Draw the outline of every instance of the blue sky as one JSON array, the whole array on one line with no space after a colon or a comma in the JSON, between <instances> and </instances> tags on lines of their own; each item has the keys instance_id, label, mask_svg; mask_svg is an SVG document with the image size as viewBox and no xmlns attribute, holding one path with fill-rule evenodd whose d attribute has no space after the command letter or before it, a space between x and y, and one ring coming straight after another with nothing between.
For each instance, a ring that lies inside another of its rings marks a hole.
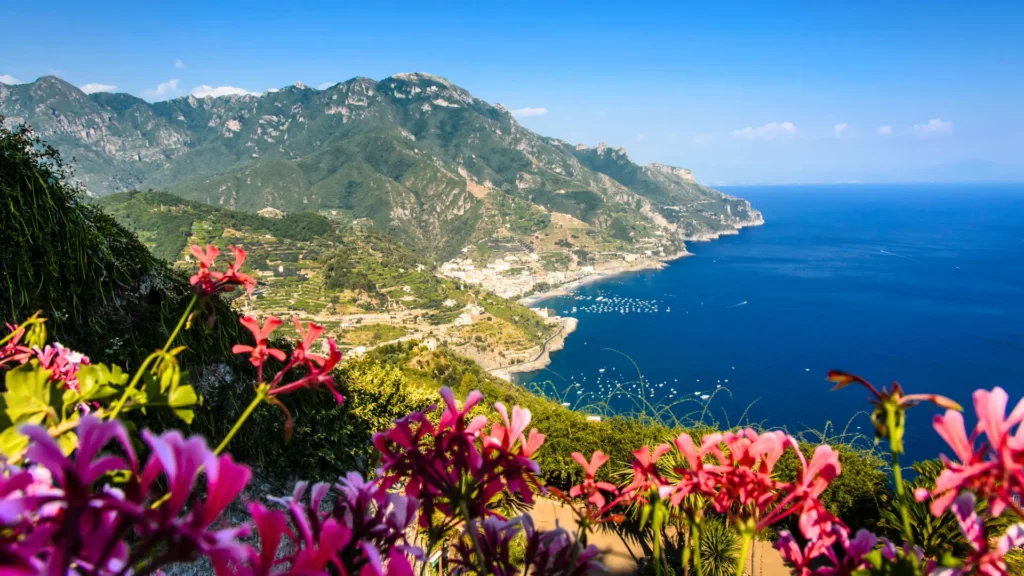
<instances>
[{"instance_id":1,"label":"blue sky","mask_svg":"<svg viewBox=\"0 0 1024 576\"><path fill-rule=\"evenodd\" d=\"M312 87L361 75L379 79L398 72L423 71L445 76L483 99L534 112L520 117L523 124L542 134L593 145L601 141L627 148L633 160L692 167L701 180L720 184L930 180L1024 180L1024 10L1019 3L954 2L752 3L577 3L331 2L19 2L6 4L0 46L0 81L27 80L53 73L77 85L105 85L152 100L183 95L198 87L260 91L300 81Z\"/></svg>"}]
</instances>

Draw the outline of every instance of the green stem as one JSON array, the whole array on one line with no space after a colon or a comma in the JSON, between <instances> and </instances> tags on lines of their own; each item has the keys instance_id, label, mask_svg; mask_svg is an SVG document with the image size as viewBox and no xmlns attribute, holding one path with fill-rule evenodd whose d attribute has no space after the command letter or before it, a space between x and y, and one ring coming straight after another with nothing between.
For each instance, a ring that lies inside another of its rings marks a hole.
<instances>
[{"instance_id":1,"label":"green stem","mask_svg":"<svg viewBox=\"0 0 1024 576\"><path fill-rule=\"evenodd\" d=\"M905 500L905 488L902 476L902 470L900 465L899 452L893 444L890 437L890 448L897 499L903 526L904 536L909 543L913 546L914 542L909 515ZM887 426L891 436L899 433L896 429L896 409L887 406L886 411Z\"/></svg>"},{"instance_id":2,"label":"green stem","mask_svg":"<svg viewBox=\"0 0 1024 576\"><path fill-rule=\"evenodd\" d=\"M184 313L179 319L177 325L169 337L161 351L149 355L135 373L131 382L117 403L108 420L114 420L122 409L129 396L134 390L137 384L145 370L155 358L167 353L174 341L186 322L194 307L198 300L198 295L193 295Z\"/></svg>"},{"instance_id":3,"label":"green stem","mask_svg":"<svg viewBox=\"0 0 1024 576\"><path fill-rule=\"evenodd\" d=\"M137 370L128 386L125 390L121 397L115 405L109 417L111 421L115 419L123 407L129 396L134 390L146 368L151 364L153 360L162 355L162 352L154 352L147 357Z\"/></svg>"},{"instance_id":4,"label":"green stem","mask_svg":"<svg viewBox=\"0 0 1024 576\"><path fill-rule=\"evenodd\" d=\"M701 555L700 530L700 523L694 523L693 528L693 533L691 545L693 548L694 561L698 576L704 576L704 572Z\"/></svg>"},{"instance_id":5,"label":"green stem","mask_svg":"<svg viewBox=\"0 0 1024 576\"><path fill-rule=\"evenodd\" d=\"M741 546L740 557L737 564L736 576L743 576L743 572L745 568L747 558L750 554L753 539L753 535L747 530L743 530L741 536Z\"/></svg>"},{"instance_id":6,"label":"green stem","mask_svg":"<svg viewBox=\"0 0 1024 576\"><path fill-rule=\"evenodd\" d=\"M186 322L194 307L198 300L198 295L193 295L193 296L184 313L180 318L177 325L166 342L162 350L163 352L167 352Z\"/></svg>"},{"instance_id":7,"label":"green stem","mask_svg":"<svg viewBox=\"0 0 1024 576\"><path fill-rule=\"evenodd\" d=\"M213 453L219 455L225 449L231 440L241 428L244 423L249 417L258 405L267 398L269 387L265 385L261 385L257 390L256 396L254 398Z\"/></svg>"},{"instance_id":8,"label":"green stem","mask_svg":"<svg viewBox=\"0 0 1024 576\"><path fill-rule=\"evenodd\" d=\"M480 576L484 576L488 573L483 555L476 528L472 523L466 502L463 499L460 503L460 508L467 527L476 553L478 568Z\"/></svg>"}]
</instances>

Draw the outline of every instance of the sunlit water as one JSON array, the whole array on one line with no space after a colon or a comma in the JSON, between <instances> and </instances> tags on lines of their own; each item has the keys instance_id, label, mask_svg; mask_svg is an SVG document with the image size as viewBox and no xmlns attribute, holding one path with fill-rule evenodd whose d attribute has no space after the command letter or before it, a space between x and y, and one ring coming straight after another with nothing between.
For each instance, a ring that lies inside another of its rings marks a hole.
<instances>
[{"instance_id":1,"label":"sunlit water","mask_svg":"<svg viewBox=\"0 0 1024 576\"><path fill-rule=\"evenodd\" d=\"M881 386L898 379L908 391L944 393L970 408L970 392L979 387L1003 386L1015 402L1024 392L1018 361L1024 358L1024 186L954 185L945 186L861 186L737 188L728 191L749 199L765 216L767 224L714 242L690 245L695 256L676 261L664 271L625 275L583 287L573 296L550 299L541 304L580 319L579 327L546 370L520 378L537 383L550 380L570 405L584 398L602 400L618 389L640 394L640 370L646 397L656 407L687 399L675 409L678 415L700 416L730 425L742 420L797 432L835 426L834 433L871 433L869 418L856 412L870 408L860 387L830 393L824 374L832 367L854 372ZM944 446L929 426L933 407L914 408L907 437L912 458L935 457ZM611 405L625 407L622 397Z\"/></svg>"}]
</instances>

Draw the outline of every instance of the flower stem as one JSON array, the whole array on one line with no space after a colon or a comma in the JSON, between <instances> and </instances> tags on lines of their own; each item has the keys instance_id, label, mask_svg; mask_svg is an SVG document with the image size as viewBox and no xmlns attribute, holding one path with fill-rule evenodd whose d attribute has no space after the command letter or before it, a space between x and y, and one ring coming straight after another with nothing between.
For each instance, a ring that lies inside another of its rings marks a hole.
<instances>
[{"instance_id":1,"label":"flower stem","mask_svg":"<svg viewBox=\"0 0 1024 576\"><path fill-rule=\"evenodd\" d=\"M161 351L149 355L139 367L134 375L132 380L110 414L109 420L114 420L122 409L130 393L134 391L135 387L146 369L154 359L167 353L174 341L186 322L194 307L198 300L198 296L194 294L185 310Z\"/></svg>"},{"instance_id":2,"label":"flower stem","mask_svg":"<svg viewBox=\"0 0 1024 576\"><path fill-rule=\"evenodd\" d=\"M466 502L463 499L460 503L460 508L471 538L476 554L478 567L480 576L484 576L488 574L482 548L479 542L476 527L472 523Z\"/></svg>"},{"instance_id":3,"label":"flower stem","mask_svg":"<svg viewBox=\"0 0 1024 576\"><path fill-rule=\"evenodd\" d=\"M241 428L245 421L247 420L258 405L267 398L269 387L265 385L262 385L257 388L256 395L225 437L214 451L215 455L219 455L227 446L231 440Z\"/></svg>"},{"instance_id":4,"label":"flower stem","mask_svg":"<svg viewBox=\"0 0 1024 576\"><path fill-rule=\"evenodd\" d=\"M155 359L163 354L162 352L154 352L146 358L137 370L128 386L125 390L121 397L115 405L113 411L110 413L109 420L114 420L118 415L130 395L134 390L142 375L151 363Z\"/></svg>"},{"instance_id":5,"label":"flower stem","mask_svg":"<svg viewBox=\"0 0 1024 576\"><path fill-rule=\"evenodd\" d=\"M701 553L700 532L701 532L699 523L694 523L693 528L693 535L691 540L691 544L693 547L693 551L694 561L698 576L704 576L704 570L702 562Z\"/></svg>"},{"instance_id":6,"label":"flower stem","mask_svg":"<svg viewBox=\"0 0 1024 576\"><path fill-rule=\"evenodd\" d=\"M176 327L170 335L163 348L163 352L167 352L186 322L194 307L198 300L198 295L193 295L184 313L180 318Z\"/></svg>"},{"instance_id":7,"label":"flower stem","mask_svg":"<svg viewBox=\"0 0 1024 576\"><path fill-rule=\"evenodd\" d=\"M902 436L901 431L897 430L897 408L886 406L886 423L890 436L890 450L898 505L900 512L905 540L912 545L914 544L913 537L909 515L905 500L905 487L903 482L899 456L900 451L897 446L893 443L892 437L895 435Z\"/></svg>"},{"instance_id":8,"label":"flower stem","mask_svg":"<svg viewBox=\"0 0 1024 576\"><path fill-rule=\"evenodd\" d=\"M749 557L754 535L747 530L742 530L741 539L741 546L740 555L737 566L736 576L743 576L748 555Z\"/></svg>"}]
</instances>

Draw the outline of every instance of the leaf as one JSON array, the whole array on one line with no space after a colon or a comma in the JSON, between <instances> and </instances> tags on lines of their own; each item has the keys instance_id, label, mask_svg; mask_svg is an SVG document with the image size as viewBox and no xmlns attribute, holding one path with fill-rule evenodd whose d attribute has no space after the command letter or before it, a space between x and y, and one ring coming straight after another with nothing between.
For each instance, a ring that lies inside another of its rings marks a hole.
<instances>
[{"instance_id":1,"label":"leaf","mask_svg":"<svg viewBox=\"0 0 1024 576\"><path fill-rule=\"evenodd\" d=\"M70 455L78 446L78 437L73 431L69 431L56 438L57 444L65 455Z\"/></svg>"},{"instance_id":2,"label":"leaf","mask_svg":"<svg viewBox=\"0 0 1024 576\"><path fill-rule=\"evenodd\" d=\"M188 424L191 424L194 417L194 411L188 408L196 405L201 400L191 385L182 385L173 390L168 398L168 404L177 416Z\"/></svg>"},{"instance_id":3,"label":"leaf","mask_svg":"<svg viewBox=\"0 0 1024 576\"><path fill-rule=\"evenodd\" d=\"M112 396L118 392L114 385L123 385L127 379L127 374L123 373L116 365L113 371L104 364L98 364L81 367L77 374L79 385L78 399L73 403L98 400ZM65 391L65 405L69 402L68 395Z\"/></svg>"},{"instance_id":4,"label":"leaf","mask_svg":"<svg viewBox=\"0 0 1024 576\"><path fill-rule=\"evenodd\" d=\"M28 438L22 434L14 427L9 427L0 434L0 452L8 459L13 460L27 448L28 442Z\"/></svg>"},{"instance_id":5,"label":"leaf","mask_svg":"<svg viewBox=\"0 0 1024 576\"><path fill-rule=\"evenodd\" d=\"M14 426L26 423L41 424L47 416L53 412L50 406L52 385L49 380L52 371L43 369L35 363L22 365L8 372L5 379L7 391L4 395L6 403L6 413Z\"/></svg>"}]
</instances>

